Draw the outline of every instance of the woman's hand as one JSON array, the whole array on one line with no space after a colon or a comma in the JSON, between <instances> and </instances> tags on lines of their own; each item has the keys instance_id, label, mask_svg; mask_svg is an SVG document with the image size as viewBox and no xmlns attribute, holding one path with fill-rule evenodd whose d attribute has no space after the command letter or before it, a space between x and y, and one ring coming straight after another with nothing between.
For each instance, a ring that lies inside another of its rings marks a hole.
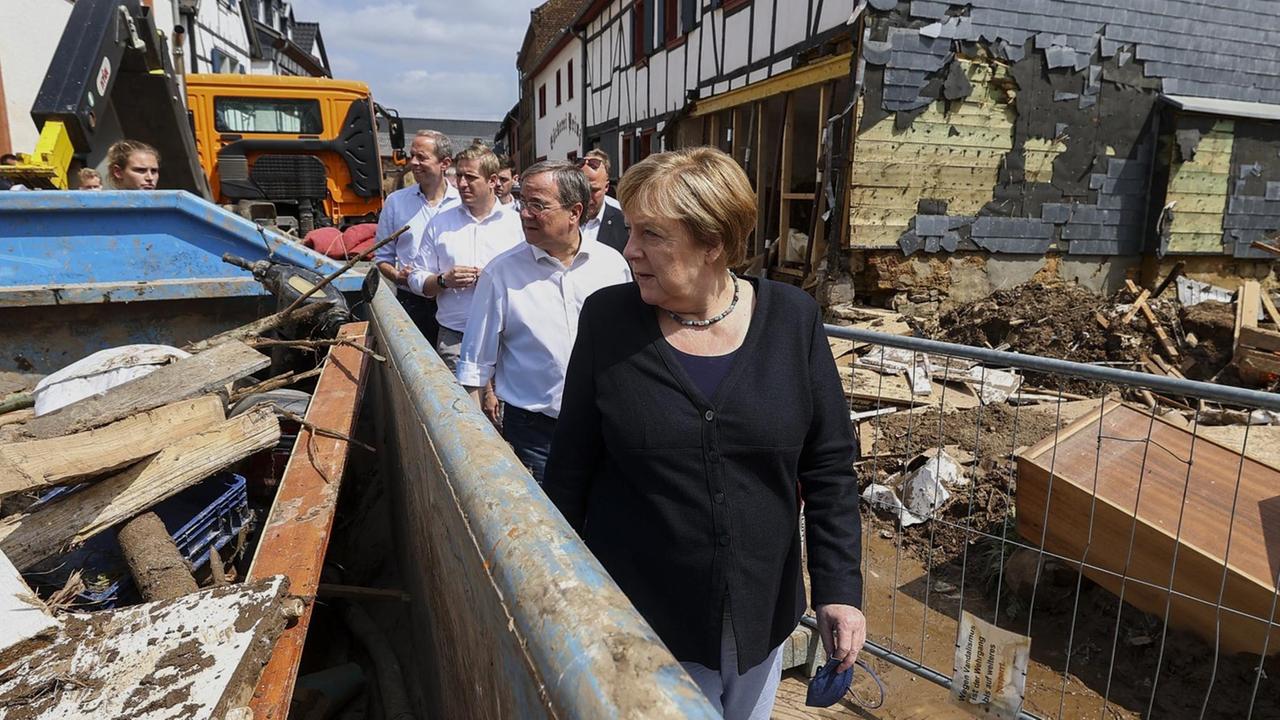
<instances>
[{"instance_id":1,"label":"woman's hand","mask_svg":"<svg viewBox=\"0 0 1280 720\"><path fill-rule=\"evenodd\" d=\"M836 672L842 672L852 667L866 640L866 619L862 612L854 606L838 604L828 604L815 607L818 631L828 657L841 660Z\"/></svg>"}]
</instances>

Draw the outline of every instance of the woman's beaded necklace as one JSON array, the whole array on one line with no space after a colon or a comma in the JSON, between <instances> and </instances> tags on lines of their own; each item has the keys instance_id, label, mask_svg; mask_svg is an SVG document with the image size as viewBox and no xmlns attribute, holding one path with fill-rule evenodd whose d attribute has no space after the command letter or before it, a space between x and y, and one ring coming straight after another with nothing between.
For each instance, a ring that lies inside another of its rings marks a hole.
<instances>
[{"instance_id":1,"label":"woman's beaded necklace","mask_svg":"<svg viewBox=\"0 0 1280 720\"><path fill-rule=\"evenodd\" d=\"M738 280L735 274L730 269L729 274L733 283L733 295L732 300L728 307L720 313L710 318L700 320L694 319L686 319L673 312L666 310L667 314L675 321L681 325L687 327L704 327L712 325L722 320L734 311L739 300L739 293Z\"/></svg>"}]
</instances>

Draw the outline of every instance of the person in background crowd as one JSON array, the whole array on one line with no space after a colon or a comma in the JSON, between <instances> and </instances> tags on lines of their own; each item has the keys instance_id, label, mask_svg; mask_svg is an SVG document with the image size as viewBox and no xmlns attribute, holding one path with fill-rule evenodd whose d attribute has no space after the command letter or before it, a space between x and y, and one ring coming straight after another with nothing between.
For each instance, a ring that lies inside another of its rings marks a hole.
<instances>
[{"instance_id":1,"label":"person in background crowd","mask_svg":"<svg viewBox=\"0 0 1280 720\"><path fill-rule=\"evenodd\" d=\"M605 187L604 203L621 211L622 206L613 196L608 194L610 182L611 163L608 154L604 151L597 147L590 150L582 157L574 161L587 175L589 180L601 180ZM596 163L590 160L595 157Z\"/></svg>"},{"instance_id":2,"label":"person in background crowd","mask_svg":"<svg viewBox=\"0 0 1280 720\"><path fill-rule=\"evenodd\" d=\"M769 719L780 677L781 648L805 612L800 523L803 506L809 575L820 637L841 673L852 665L865 640L865 619L861 612L860 538L855 443L841 382L826 341L819 305L799 288L767 280L736 277L730 269L742 262L756 215L756 199L742 167L714 147L654 154L628 170L619 191L631 228L625 254L637 282L603 290L586 301L565 384L554 438L543 489L717 709L728 719Z\"/></svg>"},{"instance_id":3,"label":"person in background crowd","mask_svg":"<svg viewBox=\"0 0 1280 720\"><path fill-rule=\"evenodd\" d=\"M588 179L591 191L590 203L587 212L587 220L583 227L583 235L591 239L597 240L620 252L624 250L628 235L624 214L620 209L607 203L608 195L610 165L608 155L598 148L588 152L586 156L577 160L576 164L584 173Z\"/></svg>"},{"instance_id":4,"label":"person in background crowd","mask_svg":"<svg viewBox=\"0 0 1280 720\"><path fill-rule=\"evenodd\" d=\"M495 258L480 274L462 344L456 377L479 403L482 389L493 379L498 398L505 403L505 412L499 417L496 405L481 405L539 484L543 480L543 470L558 416L565 373L578 328L578 315L587 297L604 287L631 281L626 262L614 249L584 237L579 229L591 194L585 175L567 162L540 162L526 169L522 176L522 201L520 216L526 243Z\"/></svg>"},{"instance_id":5,"label":"person in background crowd","mask_svg":"<svg viewBox=\"0 0 1280 720\"><path fill-rule=\"evenodd\" d=\"M445 178L449 185L455 188L457 187L456 169L450 166L445 172Z\"/></svg>"},{"instance_id":6,"label":"person in background crowd","mask_svg":"<svg viewBox=\"0 0 1280 720\"><path fill-rule=\"evenodd\" d=\"M476 282L483 268L495 257L525 242L518 215L499 203L495 193L498 185L499 159L491 150L474 144L455 156L452 166L457 172L461 205L437 215L428 228L416 255L401 272L403 280L414 293L437 299L439 331L436 346L439 354L451 371L456 371L458 356L472 305Z\"/></svg>"},{"instance_id":7,"label":"person in background crowd","mask_svg":"<svg viewBox=\"0 0 1280 720\"><path fill-rule=\"evenodd\" d=\"M515 200L513 189L518 180L518 175L514 169L514 162L509 155L503 154L498 156L499 164L497 195L499 202L504 205L512 205Z\"/></svg>"},{"instance_id":8,"label":"person in background crowd","mask_svg":"<svg viewBox=\"0 0 1280 720\"><path fill-rule=\"evenodd\" d=\"M384 246L375 253L375 264L384 276L398 284L398 298L413 322L433 346L437 342L436 302L411 292L400 282L402 269L407 268L417 253L428 226L437 215L460 205L461 199L456 189L445 180L445 172L452 164L453 147L447 135L431 130L420 130L411 142L408 162L415 184L391 193L385 201L378 222L377 239L384 239L406 225L411 228L394 242Z\"/></svg>"},{"instance_id":9,"label":"person in background crowd","mask_svg":"<svg viewBox=\"0 0 1280 720\"><path fill-rule=\"evenodd\" d=\"M124 190L156 190L160 169L160 155L152 146L138 141L125 139L115 142L108 148L107 159L109 175L114 188Z\"/></svg>"},{"instance_id":10,"label":"person in background crowd","mask_svg":"<svg viewBox=\"0 0 1280 720\"><path fill-rule=\"evenodd\" d=\"M81 168L78 174L78 189L83 190L91 190L98 191L102 190L102 182L100 174L94 168Z\"/></svg>"}]
</instances>

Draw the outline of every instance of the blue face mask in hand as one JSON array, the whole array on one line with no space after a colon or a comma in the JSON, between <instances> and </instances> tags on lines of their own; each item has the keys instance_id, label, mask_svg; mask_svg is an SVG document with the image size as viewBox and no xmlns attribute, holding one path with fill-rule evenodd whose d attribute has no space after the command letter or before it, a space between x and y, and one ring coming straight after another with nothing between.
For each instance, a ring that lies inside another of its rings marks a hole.
<instances>
[{"instance_id":1,"label":"blue face mask in hand","mask_svg":"<svg viewBox=\"0 0 1280 720\"><path fill-rule=\"evenodd\" d=\"M841 662L836 659L831 659L810 680L806 697L806 705L812 707L830 707L840 700L850 689L854 674L854 667L837 674L836 669ZM877 674L864 660L860 659L855 662L855 666L863 668L872 678L879 688L880 698L874 705L861 705L869 710L879 708L884 702L885 689Z\"/></svg>"}]
</instances>

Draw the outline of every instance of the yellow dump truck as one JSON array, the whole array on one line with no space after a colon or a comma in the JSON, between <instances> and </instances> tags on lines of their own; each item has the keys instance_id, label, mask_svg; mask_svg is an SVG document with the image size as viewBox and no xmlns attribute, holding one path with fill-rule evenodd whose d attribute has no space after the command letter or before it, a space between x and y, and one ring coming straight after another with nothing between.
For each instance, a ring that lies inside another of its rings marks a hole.
<instances>
[{"instance_id":1,"label":"yellow dump truck","mask_svg":"<svg viewBox=\"0 0 1280 720\"><path fill-rule=\"evenodd\" d=\"M402 147L403 137L398 118L375 104L365 83L321 78L220 74L194 74L185 76L187 104L194 130L197 156L215 203L235 205L252 213L255 201L273 204L277 213L296 217L302 230L321 224L341 225L375 219L382 203L382 176L377 137L377 116L392 126L393 146Z\"/></svg>"}]
</instances>

